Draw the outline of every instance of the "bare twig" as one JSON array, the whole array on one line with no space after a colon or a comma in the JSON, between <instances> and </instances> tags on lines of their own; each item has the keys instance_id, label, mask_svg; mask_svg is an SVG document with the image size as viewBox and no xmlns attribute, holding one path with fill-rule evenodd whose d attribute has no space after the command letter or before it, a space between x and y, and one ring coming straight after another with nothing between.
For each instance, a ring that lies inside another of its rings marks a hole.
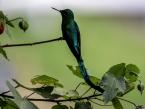
<instances>
[{"instance_id":1,"label":"bare twig","mask_svg":"<svg viewBox=\"0 0 145 109\"><path fill-rule=\"evenodd\" d=\"M53 99L40 99L32 98L28 98L28 100L33 101L38 101L51 102L60 103L61 102L65 102L78 100L91 99L93 97L101 96L103 94L100 94L96 95L92 95L85 97L80 98L82 97L78 98L72 99L63 99L59 100ZM12 99L14 99L14 97L9 95L4 95L0 94L1 97L6 97Z\"/></svg>"},{"instance_id":2,"label":"bare twig","mask_svg":"<svg viewBox=\"0 0 145 109\"><path fill-rule=\"evenodd\" d=\"M62 37L58 37L60 38L57 38L49 40L36 42L31 43L27 43L17 44L9 44L1 45L2 48L13 47L17 47L26 46L30 46L42 44L46 43L51 42L62 40L64 40L64 38Z\"/></svg>"}]
</instances>

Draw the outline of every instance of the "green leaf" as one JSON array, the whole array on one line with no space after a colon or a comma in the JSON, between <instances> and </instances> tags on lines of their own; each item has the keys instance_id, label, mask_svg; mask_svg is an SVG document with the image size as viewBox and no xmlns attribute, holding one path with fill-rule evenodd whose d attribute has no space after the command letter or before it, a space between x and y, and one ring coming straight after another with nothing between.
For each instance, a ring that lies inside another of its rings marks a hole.
<instances>
[{"instance_id":1,"label":"green leaf","mask_svg":"<svg viewBox=\"0 0 145 109\"><path fill-rule=\"evenodd\" d=\"M69 109L73 109L73 107L71 105Z\"/></svg>"},{"instance_id":2,"label":"green leaf","mask_svg":"<svg viewBox=\"0 0 145 109\"><path fill-rule=\"evenodd\" d=\"M16 106L15 102L7 98L3 99L0 99L0 107L3 109L19 109L17 105Z\"/></svg>"},{"instance_id":3,"label":"green leaf","mask_svg":"<svg viewBox=\"0 0 145 109\"><path fill-rule=\"evenodd\" d=\"M12 22L10 22L7 16L5 16L6 24L10 25L9 26L14 28L14 26Z\"/></svg>"},{"instance_id":4,"label":"green leaf","mask_svg":"<svg viewBox=\"0 0 145 109\"><path fill-rule=\"evenodd\" d=\"M62 105L58 104L59 105L55 105L51 108L54 109L69 109L66 105Z\"/></svg>"},{"instance_id":5,"label":"green leaf","mask_svg":"<svg viewBox=\"0 0 145 109\"><path fill-rule=\"evenodd\" d=\"M38 76L32 79L31 78L31 83L35 85L36 84L38 84L50 86L63 87L63 85L59 83L59 81L57 79L50 77L46 75L38 75Z\"/></svg>"},{"instance_id":6,"label":"green leaf","mask_svg":"<svg viewBox=\"0 0 145 109\"><path fill-rule=\"evenodd\" d=\"M52 93L53 94L59 95L63 96L67 94L67 91L63 88L57 87L56 89L55 87Z\"/></svg>"},{"instance_id":7,"label":"green leaf","mask_svg":"<svg viewBox=\"0 0 145 109\"><path fill-rule=\"evenodd\" d=\"M45 86L47 87L34 88L32 88L32 92L33 91L38 94L45 98L56 99L62 96L58 95L59 94L52 94L52 92L54 88L53 86Z\"/></svg>"},{"instance_id":8,"label":"green leaf","mask_svg":"<svg viewBox=\"0 0 145 109\"><path fill-rule=\"evenodd\" d=\"M14 100L17 105L20 109L38 109L36 105L35 105L31 102L24 98L25 99L23 99L16 89L10 84L11 83L7 81L7 85L9 89L12 93L14 97Z\"/></svg>"},{"instance_id":9,"label":"green leaf","mask_svg":"<svg viewBox=\"0 0 145 109\"><path fill-rule=\"evenodd\" d=\"M0 48L0 53L5 59L9 60L5 51L1 46Z\"/></svg>"},{"instance_id":10,"label":"green leaf","mask_svg":"<svg viewBox=\"0 0 145 109\"><path fill-rule=\"evenodd\" d=\"M23 30L24 32L28 29L29 25L25 20L23 20L19 22L19 28Z\"/></svg>"},{"instance_id":11,"label":"green leaf","mask_svg":"<svg viewBox=\"0 0 145 109\"><path fill-rule=\"evenodd\" d=\"M123 95L124 91L125 93L126 87L124 76L125 70L125 65L126 64L123 63L115 65L108 70L109 71L105 73L102 79L102 84L105 90L103 94L105 104L106 103L107 103L113 99L114 98L115 98L118 93L122 93Z\"/></svg>"},{"instance_id":12,"label":"green leaf","mask_svg":"<svg viewBox=\"0 0 145 109\"><path fill-rule=\"evenodd\" d=\"M38 94L44 97L45 98L49 98L49 95L50 97L52 90L53 92L54 87L52 86L45 86L47 87L34 88L32 88L32 92L33 91Z\"/></svg>"},{"instance_id":13,"label":"green leaf","mask_svg":"<svg viewBox=\"0 0 145 109\"><path fill-rule=\"evenodd\" d=\"M0 97L0 106L1 108L4 104L5 106L5 101L4 103L3 98Z\"/></svg>"},{"instance_id":14,"label":"green leaf","mask_svg":"<svg viewBox=\"0 0 145 109\"><path fill-rule=\"evenodd\" d=\"M51 94L54 88L54 86L44 86L36 88L30 88L25 86L20 83L19 82L13 79L13 81L15 81L15 83L22 87L26 89L34 92L40 95L45 98L55 99L60 97L60 95L55 94Z\"/></svg>"},{"instance_id":15,"label":"green leaf","mask_svg":"<svg viewBox=\"0 0 145 109\"><path fill-rule=\"evenodd\" d=\"M38 109L38 107L34 104L26 99L23 99L21 102L20 107L19 105L20 109Z\"/></svg>"},{"instance_id":16,"label":"green leaf","mask_svg":"<svg viewBox=\"0 0 145 109\"><path fill-rule=\"evenodd\" d=\"M134 82L138 79L138 75L140 72L139 68L135 65L133 64L128 64L126 67L125 77L126 77L128 81L133 82Z\"/></svg>"},{"instance_id":17,"label":"green leaf","mask_svg":"<svg viewBox=\"0 0 145 109\"><path fill-rule=\"evenodd\" d=\"M125 69L126 71L125 67L125 63L120 63L122 64L118 64L111 67L107 73L110 74L114 75L116 77L123 77L125 74Z\"/></svg>"},{"instance_id":18,"label":"green leaf","mask_svg":"<svg viewBox=\"0 0 145 109\"><path fill-rule=\"evenodd\" d=\"M75 98L79 97L79 93L75 90L71 90L67 92L66 95L68 97Z\"/></svg>"},{"instance_id":19,"label":"green leaf","mask_svg":"<svg viewBox=\"0 0 145 109\"><path fill-rule=\"evenodd\" d=\"M121 103L118 98L114 98L113 100L112 98L112 102L114 109L124 109Z\"/></svg>"},{"instance_id":20,"label":"green leaf","mask_svg":"<svg viewBox=\"0 0 145 109\"><path fill-rule=\"evenodd\" d=\"M89 102L76 102L75 104L75 108L73 109L92 109L91 103Z\"/></svg>"},{"instance_id":21,"label":"green leaf","mask_svg":"<svg viewBox=\"0 0 145 109\"><path fill-rule=\"evenodd\" d=\"M100 79L96 77L92 76L90 76L90 80L96 85L100 83Z\"/></svg>"},{"instance_id":22,"label":"green leaf","mask_svg":"<svg viewBox=\"0 0 145 109\"><path fill-rule=\"evenodd\" d=\"M76 76L80 78L83 78L83 76L81 75L79 66L75 66L75 69L73 66L69 65L66 66L68 67L71 72L72 70L72 73Z\"/></svg>"},{"instance_id":23,"label":"green leaf","mask_svg":"<svg viewBox=\"0 0 145 109\"><path fill-rule=\"evenodd\" d=\"M15 90L15 86L14 88L9 81L7 81L7 85L9 89L12 93L13 94L15 103L19 106L21 102L23 99L16 89Z\"/></svg>"},{"instance_id":24,"label":"green leaf","mask_svg":"<svg viewBox=\"0 0 145 109\"><path fill-rule=\"evenodd\" d=\"M79 66L75 66L75 69L73 66L69 65L67 65L67 66L72 73L76 76L82 79L84 79L80 71L80 70ZM101 80L96 77L92 76L90 76L90 80L95 84L99 83L100 81Z\"/></svg>"}]
</instances>

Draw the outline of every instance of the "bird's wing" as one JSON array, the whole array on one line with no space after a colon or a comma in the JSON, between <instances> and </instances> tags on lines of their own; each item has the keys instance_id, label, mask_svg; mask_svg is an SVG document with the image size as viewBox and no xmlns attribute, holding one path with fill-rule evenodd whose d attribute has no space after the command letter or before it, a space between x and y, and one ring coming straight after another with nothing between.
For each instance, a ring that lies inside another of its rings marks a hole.
<instances>
[{"instance_id":1,"label":"bird's wing","mask_svg":"<svg viewBox=\"0 0 145 109\"><path fill-rule=\"evenodd\" d=\"M62 28L63 36L67 43L74 56L75 56L77 60L80 60L81 56L80 51L80 36L79 29L76 23L77 22L72 21L74 22L69 23L69 25L63 25Z\"/></svg>"},{"instance_id":2,"label":"bird's wing","mask_svg":"<svg viewBox=\"0 0 145 109\"><path fill-rule=\"evenodd\" d=\"M75 21L75 25L77 33L77 43L79 51L80 57L81 55L81 40L79 28L76 22Z\"/></svg>"}]
</instances>

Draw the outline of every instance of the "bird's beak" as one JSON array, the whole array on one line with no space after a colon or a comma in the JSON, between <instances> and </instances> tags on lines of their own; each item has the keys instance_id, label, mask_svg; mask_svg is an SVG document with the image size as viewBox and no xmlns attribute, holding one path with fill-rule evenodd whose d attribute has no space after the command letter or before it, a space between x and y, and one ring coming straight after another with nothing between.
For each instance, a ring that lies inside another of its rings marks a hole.
<instances>
[{"instance_id":1,"label":"bird's beak","mask_svg":"<svg viewBox=\"0 0 145 109\"><path fill-rule=\"evenodd\" d=\"M53 7L51 8L57 11L61 12L62 11L57 9Z\"/></svg>"}]
</instances>

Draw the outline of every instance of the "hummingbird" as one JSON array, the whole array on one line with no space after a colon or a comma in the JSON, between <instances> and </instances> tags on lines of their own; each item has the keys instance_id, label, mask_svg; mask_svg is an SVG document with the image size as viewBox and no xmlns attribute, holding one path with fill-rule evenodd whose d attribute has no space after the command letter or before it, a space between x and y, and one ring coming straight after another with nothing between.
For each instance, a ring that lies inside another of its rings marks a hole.
<instances>
[{"instance_id":1,"label":"hummingbird","mask_svg":"<svg viewBox=\"0 0 145 109\"><path fill-rule=\"evenodd\" d=\"M52 9L53 9L61 13L62 18L62 22L61 27L63 37L66 42L72 53L76 59L78 63L80 70L80 72L82 75L87 84L89 85L93 88L101 92L103 92L103 89L99 86L97 86L93 83L92 82L90 79L90 78L86 69L81 55L81 44L80 31L78 26L75 20L74 19L74 13L69 9L59 10L55 8L52 7Z\"/></svg>"},{"instance_id":2,"label":"hummingbird","mask_svg":"<svg viewBox=\"0 0 145 109\"><path fill-rule=\"evenodd\" d=\"M60 10L59 10L55 8L51 8L61 13L62 18L62 22L61 27L64 40L67 42L68 46L75 57L78 61L81 61L82 60L81 56L81 52L80 47L81 49L80 34L79 28L78 26L74 19L74 15L72 11L70 9Z\"/></svg>"}]
</instances>

